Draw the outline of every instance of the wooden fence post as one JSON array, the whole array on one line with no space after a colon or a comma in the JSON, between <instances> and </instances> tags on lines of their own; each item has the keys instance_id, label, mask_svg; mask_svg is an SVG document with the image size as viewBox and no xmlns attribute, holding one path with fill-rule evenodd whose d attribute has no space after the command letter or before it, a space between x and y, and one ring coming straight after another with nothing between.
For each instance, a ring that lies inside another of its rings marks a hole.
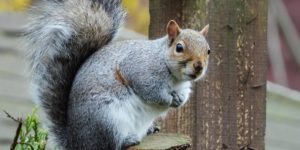
<instances>
[{"instance_id":1,"label":"wooden fence post","mask_svg":"<svg viewBox=\"0 0 300 150\"><path fill-rule=\"evenodd\" d=\"M182 0L178 1L170 0L150 0L150 28L149 33L150 39L156 38L165 35L165 26L170 19L174 19L184 28L190 28L199 30L207 23L211 24L208 39L212 52L210 58L210 64L207 76L201 81L195 84L194 93L188 104L178 110L172 111L162 123L162 132L166 132L181 133L189 135L193 139L192 145L194 150L218 150L222 149L234 150L245 149L264 150L264 142L266 118L266 80L267 58L267 38L266 34L267 22L267 0Z\"/></svg>"}]
</instances>

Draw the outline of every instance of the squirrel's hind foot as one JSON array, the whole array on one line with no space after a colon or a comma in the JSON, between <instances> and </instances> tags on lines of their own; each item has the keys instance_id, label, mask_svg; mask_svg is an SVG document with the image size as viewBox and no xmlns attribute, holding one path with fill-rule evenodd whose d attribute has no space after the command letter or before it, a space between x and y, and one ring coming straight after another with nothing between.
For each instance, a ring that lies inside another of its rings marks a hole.
<instances>
[{"instance_id":1,"label":"squirrel's hind foot","mask_svg":"<svg viewBox=\"0 0 300 150\"><path fill-rule=\"evenodd\" d=\"M130 147L133 146L140 144L140 139L135 135L129 135L131 136L127 136L124 141L122 145L122 150L125 150Z\"/></svg>"},{"instance_id":2,"label":"squirrel's hind foot","mask_svg":"<svg viewBox=\"0 0 300 150\"><path fill-rule=\"evenodd\" d=\"M160 131L160 127L158 126L152 125L154 126L152 126L148 129L147 134L148 135L152 134L157 133Z\"/></svg>"}]
</instances>

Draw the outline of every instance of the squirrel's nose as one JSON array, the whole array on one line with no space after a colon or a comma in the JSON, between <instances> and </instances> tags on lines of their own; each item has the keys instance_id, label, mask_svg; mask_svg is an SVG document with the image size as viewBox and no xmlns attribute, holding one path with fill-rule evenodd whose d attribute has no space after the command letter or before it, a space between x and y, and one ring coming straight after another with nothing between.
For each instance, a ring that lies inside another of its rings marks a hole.
<instances>
[{"instance_id":1,"label":"squirrel's nose","mask_svg":"<svg viewBox=\"0 0 300 150\"><path fill-rule=\"evenodd\" d=\"M203 69L202 64L200 61L198 61L193 64L195 65L193 65L196 72L197 73L198 73Z\"/></svg>"}]
</instances>

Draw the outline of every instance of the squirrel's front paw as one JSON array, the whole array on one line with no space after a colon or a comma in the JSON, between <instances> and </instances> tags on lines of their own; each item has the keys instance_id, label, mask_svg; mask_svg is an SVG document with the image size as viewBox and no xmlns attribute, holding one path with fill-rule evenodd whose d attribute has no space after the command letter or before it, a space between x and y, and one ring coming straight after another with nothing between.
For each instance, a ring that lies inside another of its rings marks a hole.
<instances>
[{"instance_id":1,"label":"squirrel's front paw","mask_svg":"<svg viewBox=\"0 0 300 150\"><path fill-rule=\"evenodd\" d=\"M184 95L177 93L179 92L174 91L172 92L171 93L172 97L173 97L171 105L171 107L178 107L182 105L183 103L184 105L185 99Z\"/></svg>"}]
</instances>

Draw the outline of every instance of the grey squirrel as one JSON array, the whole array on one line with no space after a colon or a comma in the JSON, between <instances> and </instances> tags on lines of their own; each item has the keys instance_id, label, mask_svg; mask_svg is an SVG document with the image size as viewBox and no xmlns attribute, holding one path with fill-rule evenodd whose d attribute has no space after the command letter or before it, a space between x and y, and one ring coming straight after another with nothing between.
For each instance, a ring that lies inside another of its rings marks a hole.
<instances>
[{"instance_id":1,"label":"grey squirrel","mask_svg":"<svg viewBox=\"0 0 300 150\"><path fill-rule=\"evenodd\" d=\"M204 27L200 32L189 29L181 29L176 22L172 20L167 24L166 31L167 35L157 40L133 40L117 42L112 41L124 19L125 13L121 5L121 0L43 0L33 11L33 15L24 35L26 44L30 50L30 61L32 85L36 101L45 113L48 120L47 127L49 128L50 136L60 149L75 150L120 150L139 143L146 134L154 131L153 121L160 116L164 115L169 109L182 106L188 99L191 92L191 83L203 77L207 69L210 50L205 37L208 31L208 26Z\"/></svg>"}]
</instances>

